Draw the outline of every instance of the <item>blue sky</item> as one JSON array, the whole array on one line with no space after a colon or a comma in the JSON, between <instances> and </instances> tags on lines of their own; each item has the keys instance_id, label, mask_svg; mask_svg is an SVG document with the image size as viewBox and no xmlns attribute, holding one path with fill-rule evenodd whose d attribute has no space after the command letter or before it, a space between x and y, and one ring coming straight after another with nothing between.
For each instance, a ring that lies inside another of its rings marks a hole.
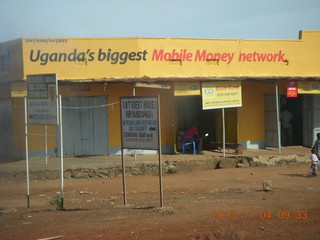
<instances>
[{"instance_id":1,"label":"blue sky","mask_svg":"<svg viewBox=\"0 0 320 240\"><path fill-rule=\"evenodd\" d=\"M320 0L0 0L0 42L6 41L22 37L161 37L184 38L224 38L247 39L298 39L299 30L320 30Z\"/></svg>"}]
</instances>

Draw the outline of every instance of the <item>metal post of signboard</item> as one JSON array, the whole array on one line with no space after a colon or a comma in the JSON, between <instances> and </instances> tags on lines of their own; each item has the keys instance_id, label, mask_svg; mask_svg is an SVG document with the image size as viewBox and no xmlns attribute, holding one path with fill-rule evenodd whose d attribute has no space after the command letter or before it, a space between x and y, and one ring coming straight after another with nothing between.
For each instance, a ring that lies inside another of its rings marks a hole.
<instances>
[{"instance_id":1,"label":"metal post of signboard","mask_svg":"<svg viewBox=\"0 0 320 240\"><path fill-rule=\"evenodd\" d=\"M225 138L225 112L223 107L222 109L222 117L223 131L223 158L225 158L225 144L226 146L225 141L226 143Z\"/></svg>"},{"instance_id":2,"label":"metal post of signboard","mask_svg":"<svg viewBox=\"0 0 320 240\"><path fill-rule=\"evenodd\" d=\"M64 156L63 147L63 137L62 120L62 99L60 94L59 97L59 118L60 136L60 157L61 175L61 210L64 210L64 163L63 154Z\"/></svg>"},{"instance_id":3,"label":"metal post of signboard","mask_svg":"<svg viewBox=\"0 0 320 240\"><path fill-rule=\"evenodd\" d=\"M127 204L126 191L126 187L125 170L126 170L124 158L124 149L141 149L156 150L158 151L159 171L160 193L160 202L161 208L163 205L162 168L161 159L161 139L160 114L160 97L120 97L120 103L121 136L121 144L122 166L123 190L124 202L125 206ZM130 134L134 131L137 131L135 126L140 126L144 124L145 128L140 130L139 129L139 133ZM139 115L139 112L145 109L144 115ZM132 109L138 113L136 114L132 114ZM148 120L144 123L144 118Z\"/></svg>"},{"instance_id":4,"label":"metal post of signboard","mask_svg":"<svg viewBox=\"0 0 320 240\"><path fill-rule=\"evenodd\" d=\"M134 83L133 84L133 96L136 96L136 89ZM135 148L133 151L134 151L134 160L137 160L137 156Z\"/></svg>"},{"instance_id":5,"label":"metal post of signboard","mask_svg":"<svg viewBox=\"0 0 320 240\"><path fill-rule=\"evenodd\" d=\"M275 85L276 95L276 103L277 119L277 124L278 146L278 154L281 155L281 128L280 121L279 110L279 106L278 89L278 84L276 81Z\"/></svg>"},{"instance_id":6,"label":"metal post of signboard","mask_svg":"<svg viewBox=\"0 0 320 240\"><path fill-rule=\"evenodd\" d=\"M125 170L125 164L124 157L123 148L121 148L122 164L122 172L123 188L123 192L124 204L126 207L127 203L126 190L126 185Z\"/></svg>"},{"instance_id":7,"label":"metal post of signboard","mask_svg":"<svg viewBox=\"0 0 320 240\"><path fill-rule=\"evenodd\" d=\"M25 132L25 144L26 162L26 175L27 199L27 207L30 208L30 190L29 173L29 165L28 148L28 128L27 123L28 125L27 118L27 99L28 98L24 97L24 108Z\"/></svg>"},{"instance_id":8,"label":"metal post of signboard","mask_svg":"<svg viewBox=\"0 0 320 240\"><path fill-rule=\"evenodd\" d=\"M45 160L47 166L48 164L48 129L46 124L45 126Z\"/></svg>"},{"instance_id":9,"label":"metal post of signboard","mask_svg":"<svg viewBox=\"0 0 320 240\"><path fill-rule=\"evenodd\" d=\"M122 118L122 114L120 113L121 125L120 124L121 130L121 154L122 170L122 176L123 190L123 194L124 204L126 207L127 203L126 190L126 186L125 169L124 153L123 148L123 131ZM122 107L121 103L121 99L120 101L120 111L121 112Z\"/></svg>"},{"instance_id":10,"label":"metal post of signboard","mask_svg":"<svg viewBox=\"0 0 320 240\"><path fill-rule=\"evenodd\" d=\"M160 97L159 94L157 99L158 103L158 149L159 167L159 175L160 193L160 207L163 207L163 189L162 172L161 154L161 134L160 111Z\"/></svg>"}]
</instances>

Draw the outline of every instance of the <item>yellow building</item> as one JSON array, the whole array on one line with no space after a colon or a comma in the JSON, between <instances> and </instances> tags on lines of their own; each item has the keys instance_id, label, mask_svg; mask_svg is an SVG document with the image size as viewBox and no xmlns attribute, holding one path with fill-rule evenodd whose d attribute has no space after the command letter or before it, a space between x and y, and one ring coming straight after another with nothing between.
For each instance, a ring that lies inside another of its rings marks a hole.
<instances>
[{"instance_id":1,"label":"yellow building","mask_svg":"<svg viewBox=\"0 0 320 240\"><path fill-rule=\"evenodd\" d=\"M24 97L27 93L26 75L37 74L56 74L58 81L58 92L62 97L63 109L64 151L66 155L84 155L119 154L121 149L120 116L120 108L119 101L121 96L139 96L160 95L161 103L161 143L163 153L173 153L176 149L176 133L185 130L192 122L197 121L201 131L211 133L206 141L209 147L211 142L222 142L222 107L225 108L226 142L242 144L247 149L278 145L276 96L278 100L279 112L285 107L293 115L291 136L282 139L282 144L311 146L316 133L320 131L320 31L301 31L298 40L193 39L149 38L26 38L0 43L0 130L0 154L24 156L25 150L24 125ZM39 156L44 154L44 136L29 136L29 150L31 155ZM211 87L216 92L220 89L223 97L237 95L237 100L221 99L225 102L238 102L230 105L209 105ZM58 138L48 137L49 155L57 155L59 151ZM45 125L29 125L29 132L35 134L44 134ZM48 126L48 134L54 135L58 133L57 126ZM287 97L292 91L297 97ZM297 84L296 88L290 88L290 83ZM230 89L237 89L234 94Z\"/></svg>"}]
</instances>

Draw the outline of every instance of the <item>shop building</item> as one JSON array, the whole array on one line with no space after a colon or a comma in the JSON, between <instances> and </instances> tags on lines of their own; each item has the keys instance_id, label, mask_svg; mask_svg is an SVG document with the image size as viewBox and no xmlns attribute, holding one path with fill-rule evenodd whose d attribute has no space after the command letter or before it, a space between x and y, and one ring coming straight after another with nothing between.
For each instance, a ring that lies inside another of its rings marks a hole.
<instances>
[{"instance_id":1,"label":"shop building","mask_svg":"<svg viewBox=\"0 0 320 240\"><path fill-rule=\"evenodd\" d=\"M235 83L241 97L241 106L225 108L226 142L241 144L247 149L271 147L278 146L278 129L277 112L284 108L288 109L293 116L290 142L285 143L287 139L282 139L282 144L311 146L316 133L320 131L320 31L301 31L298 40L253 40L231 39L182 39L160 38L26 38L0 43L0 154L23 157L25 153L24 120L24 98L27 94L26 76L33 74L56 74L58 81L58 93L62 95L64 142L64 154L73 156L120 154L121 145L120 96L141 96L160 95L161 131L162 153L172 153L177 151L177 132L185 130L192 122L198 122L200 131L209 133L208 146L213 142L222 142L222 111L219 107L205 110L203 96L207 84L223 88L225 82L229 86ZM36 136L29 136L29 154L33 156L44 156L44 137ZM59 153L59 138L49 137L48 142L49 155L53 156ZM29 133L44 134L45 129L44 125L29 125ZM54 135L59 132L56 126L47 126L48 134ZM289 97L291 83L296 84L292 94L296 97ZM151 151L141 151L146 154Z\"/></svg>"}]
</instances>

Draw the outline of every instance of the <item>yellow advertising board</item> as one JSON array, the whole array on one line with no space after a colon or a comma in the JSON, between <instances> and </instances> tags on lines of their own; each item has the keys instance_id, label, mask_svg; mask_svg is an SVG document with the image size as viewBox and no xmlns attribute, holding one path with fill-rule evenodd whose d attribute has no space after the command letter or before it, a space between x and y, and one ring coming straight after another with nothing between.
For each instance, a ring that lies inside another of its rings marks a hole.
<instances>
[{"instance_id":1,"label":"yellow advertising board","mask_svg":"<svg viewBox=\"0 0 320 240\"><path fill-rule=\"evenodd\" d=\"M175 82L174 85L174 96L186 96L201 95L200 86L200 82Z\"/></svg>"},{"instance_id":2,"label":"yellow advertising board","mask_svg":"<svg viewBox=\"0 0 320 240\"><path fill-rule=\"evenodd\" d=\"M320 31L304 32L302 39L296 41L278 40L272 41L268 40L206 39L144 38L24 38L20 40L22 47L23 74L42 74L54 72L59 76L59 81L71 79L97 81L115 80L119 79L158 78L162 80L166 78L182 82L186 78L198 80L233 77L246 76L261 77L272 76L307 76L311 77L318 76L320 72L316 56L320 55L320 47L316 44L309 44L308 37L314 41L320 39ZM7 62L2 63L3 72L7 71ZM298 49L305 53L302 55L296 54ZM182 91L181 94L189 94L189 92ZM6 55L5 47L2 55Z\"/></svg>"},{"instance_id":3,"label":"yellow advertising board","mask_svg":"<svg viewBox=\"0 0 320 240\"><path fill-rule=\"evenodd\" d=\"M11 84L11 97L26 97L27 95L27 84L24 82L15 82Z\"/></svg>"},{"instance_id":4,"label":"yellow advertising board","mask_svg":"<svg viewBox=\"0 0 320 240\"><path fill-rule=\"evenodd\" d=\"M126 78L139 76L139 64L146 61L148 55L146 49L140 49L138 45L138 38L108 38L104 39L100 38L91 39L85 38L26 38L22 39L23 43L24 74L37 74L56 73L59 77L59 81L67 79L76 79L78 80L87 79Z\"/></svg>"},{"instance_id":5,"label":"yellow advertising board","mask_svg":"<svg viewBox=\"0 0 320 240\"><path fill-rule=\"evenodd\" d=\"M320 81L299 81L298 84L298 94L320 94Z\"/></svg>"},{"instance_id":6,"label":"yellow advertising board","mask_svg":"<svg viewBox=\"0 0 320 240\"><path fill-rule=\"evenodd\" d=\"M209 109L227 108L234 107L241 107L242 105L241 81L216 81L212 82L202 82L202 102L204 110Z\"/></svg>"}]
</instances>

